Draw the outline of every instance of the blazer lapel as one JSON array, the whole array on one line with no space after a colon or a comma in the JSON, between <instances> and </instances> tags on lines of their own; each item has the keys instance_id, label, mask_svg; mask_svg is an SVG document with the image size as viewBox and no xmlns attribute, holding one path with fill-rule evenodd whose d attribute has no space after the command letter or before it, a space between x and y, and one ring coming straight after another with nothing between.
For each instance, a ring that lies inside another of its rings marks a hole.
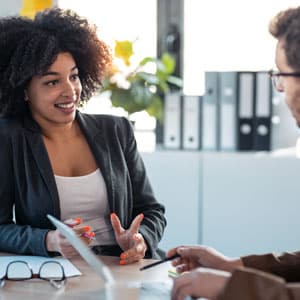
<instances>
[{"instance_id":1,"label":"blazer lapel","mask_svg":"<svg viewBox=\"0 0 300 300\"><path fill-rule=\"evenodd\" d=\"M55 180L49 158L44 144L42 139L40 130L38 126L34 121L27 118L26 120L25 118L26 137L28 143L30 147L37 165L40 173L44 181L50 195L53 200L54 208L54 212L53 212L56 217L60 218L60 213L59 198Z\"/></svg>"}]
</instances>

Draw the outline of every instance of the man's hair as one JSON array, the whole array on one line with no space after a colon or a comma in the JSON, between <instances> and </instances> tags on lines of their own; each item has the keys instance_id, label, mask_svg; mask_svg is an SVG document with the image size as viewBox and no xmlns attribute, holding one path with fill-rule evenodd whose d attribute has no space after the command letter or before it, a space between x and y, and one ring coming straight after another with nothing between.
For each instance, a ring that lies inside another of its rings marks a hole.
<instances>
[{"instance_id":1,"label":"man's hair","mask_svg":"<svg viewBox=\"0 0 300 300\"><path fill-rule=\"evenodd\" d=\"M33 20L22 17L8 17L0 19L0 114L5 115L21 115L28 111L27 103L24 100L25 94L25 90L32 77L46 72L57 57L58 53L68 52L73 56L79 71L79 76L82 86L82 90L81 101L87 101L100 86L107 67L111 64L111 54L109 48L98 38L95 25L90 24L87 20L79 16L75 13L69 10L64 10L57 8L53 8L39 12Z\"/></svg>"},{"instance_id":2,"label":"man's hair","mask_svg":"<svg viewBox=\"0 0 300 300\"><path fill-rule=\"evenodd\" d=\"M283 38L284 42L285 51L288 65L294 69L300 72L300 7L292 8L282 11L275 16L271 21L269 27L270 32L275 38L279 39Z\"/></svg>"}]
</instances>

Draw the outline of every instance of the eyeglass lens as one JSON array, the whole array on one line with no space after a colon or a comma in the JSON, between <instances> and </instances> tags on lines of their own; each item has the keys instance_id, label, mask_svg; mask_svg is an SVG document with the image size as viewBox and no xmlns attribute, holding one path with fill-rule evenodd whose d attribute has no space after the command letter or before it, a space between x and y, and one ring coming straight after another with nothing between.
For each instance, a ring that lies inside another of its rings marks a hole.
<instances>
[{"instance_id":1,"label":"eyeglass lens","mask_svg":"<svg viewBox=\"0 0 300 300\"><path fill-rule=\"evenodd\" d=\"M41 266L39 274L40 274L40 278L44 279L53 280L62 280L64 277L62 266L60 264L53 262L46 262Z\"/></svg>"},{"instance_id":2,"label":"eyeglass lens","mask_svg":"<svg viewBox=\"0 0 300 300\"><path fill-rule=\"evenodd\" d=\"M32 272L31 270L25 262L12 262L14 263L10 263L7 269L7 278L11 280L21 280L30 279L32 276Z\"/></svg>"}]
</instances>

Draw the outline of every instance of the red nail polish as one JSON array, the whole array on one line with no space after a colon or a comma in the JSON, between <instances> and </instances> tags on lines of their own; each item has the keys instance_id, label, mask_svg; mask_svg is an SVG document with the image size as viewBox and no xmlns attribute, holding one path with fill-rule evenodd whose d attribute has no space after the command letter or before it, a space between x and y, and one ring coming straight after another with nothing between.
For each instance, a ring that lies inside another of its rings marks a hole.
<instances>
[{"instance_id":1,"label":"red nail polish","mask_svg":"<svg viewBox=\"0 0 300 300\"><path fill-rule=\"evenodd\" d=\"M126 261L122 260L118 263L121 265L126 265Z\"/></svg>"},{"instance_id":2,"label":"red nail polish","mask_svg":"<svg viewBox=\"0 0 300 300\"><path fill-rule=\"evenodd\" d=\"M87 232L91 230L91 227L89 226L84 226L84 228L83 228L85 232Z\"/></svg>"},{"instance_id":3,"label":"red nail polish","mask_svg":"<svg viewBox=\"0 0 300 300\"><path fill-rule=\"evenodd\" d=\"M123 252L120 256L121 261L122 260L126 259L126 254L124 253Z\"/></svg>"}]
</instances>

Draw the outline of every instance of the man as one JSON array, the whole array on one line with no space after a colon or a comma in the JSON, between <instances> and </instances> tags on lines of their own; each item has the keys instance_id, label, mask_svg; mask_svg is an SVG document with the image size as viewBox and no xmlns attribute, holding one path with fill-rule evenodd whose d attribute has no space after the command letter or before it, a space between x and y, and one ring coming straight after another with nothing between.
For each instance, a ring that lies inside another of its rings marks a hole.
<instances>
[{"instance_id":1,"label":"man","mask_svg":"<svg viewBox=\"0 0 300 300\"><path fill-rule=\"evenodd\" d=\"M171 263L177 267L178 273L184 273L175 280L171 299L181 300L188 295L196 297L204 297L210 299L229 300L281 300L300 299L300 252L288 253L278 256L272 254L260 255L254 255L233 259L226 257L212 248L201 246L180 246L168 251L167 258L177 253L181 256ZM270 22L269 32L277 39L276 54L275 62L279 71L270 71L270 75L276 89L280 92L285 92L286 102L298 126L300 127L300 7L281 12ZM207 270L199 267L213 268L221 271Z\"/></svg>"}]
</instances>

